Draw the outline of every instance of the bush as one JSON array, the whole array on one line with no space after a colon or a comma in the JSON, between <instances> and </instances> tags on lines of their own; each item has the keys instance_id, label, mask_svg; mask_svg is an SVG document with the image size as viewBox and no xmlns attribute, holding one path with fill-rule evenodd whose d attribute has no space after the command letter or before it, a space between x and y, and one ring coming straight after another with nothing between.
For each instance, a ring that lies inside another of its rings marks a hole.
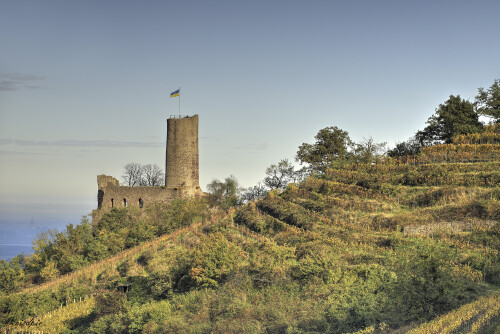
<instances>
[{"instance_id":1,"label":"bush","mask_svg":"<svg viewBox=\"0 0 500 334\"><path fill-rule=\"evenodd\" d=\"M241 249L227 240L223 234L217 233L209 235L201 239L199 244L193 254L193 267L191 268L190 277L195 281L198 286L205 287L217 287L219 282L223 282L226 278L236 267L240 259L240 255Z\"/></svg>"},{"instance_id":2,"label":"bush","mask_svg":"<svg viewBox=\"0 0 500 334\"><path fill-rule=\"evenodd\" d=\"M128 310L128 304L126 294L116 291L111 292L103 292L99 294L96 298L96 305L97 313L98 317L102 317L108 315L115 315L121 313L126 313Z\"/></svg>"}]
</instances>

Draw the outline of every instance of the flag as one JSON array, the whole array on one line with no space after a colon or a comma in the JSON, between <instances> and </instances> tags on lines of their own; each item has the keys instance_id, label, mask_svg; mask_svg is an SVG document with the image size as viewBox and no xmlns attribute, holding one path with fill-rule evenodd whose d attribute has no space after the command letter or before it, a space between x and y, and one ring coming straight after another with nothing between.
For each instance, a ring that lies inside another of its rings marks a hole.
<instances>
[{"instance_id":1,"label":"flag","mask_svg":"<svg viewBox=\"0 0 500 334\"><path fill-rule=\"evenodd\" d=\"M180 89L179 89L175 91L170 94L171 99L172 97L176 97L180 95Z\"/></svg>"}]
</instances>

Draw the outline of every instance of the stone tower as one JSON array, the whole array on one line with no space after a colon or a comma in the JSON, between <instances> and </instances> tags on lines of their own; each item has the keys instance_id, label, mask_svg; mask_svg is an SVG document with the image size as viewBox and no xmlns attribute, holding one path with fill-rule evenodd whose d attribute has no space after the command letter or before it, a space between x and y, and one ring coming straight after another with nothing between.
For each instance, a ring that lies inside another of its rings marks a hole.
<instances>
[{"instance_id":1,"label":"stone tower","mask_svg":"<svg viewBox=\"0 0 500 334\"><path fill-rule=\"evenodd\" d=\"M167 189L182 189L190 195L195 195L200 193L199 180L199 161L198 138L198 115L182 117L172 117L167 120L167 134L166 157L165 180L165 185Z\"/></svg>"}]
</instances>

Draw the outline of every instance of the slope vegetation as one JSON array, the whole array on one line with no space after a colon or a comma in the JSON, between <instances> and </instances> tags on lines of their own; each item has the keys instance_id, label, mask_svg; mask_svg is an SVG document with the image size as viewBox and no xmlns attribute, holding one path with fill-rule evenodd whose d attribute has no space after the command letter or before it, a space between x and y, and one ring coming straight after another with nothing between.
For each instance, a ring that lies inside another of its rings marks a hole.
<instances>
[{"instance_id":1,"label":"slope vegetation","mask_svg":"<svg viewBox=\"0 0 500 334\"><path fill-rule=\"evenodd\" d=\"M299 185L291 184L284 192L272 191L264 198L225 212L213 212L202 220L173 231L41 285L8 295L1 300L2 320L8 330L96 333L316 333L390 332L403 328L419 333L438 327L445 333L464 325L479 331L499 318L499 294L490 294L500 282L499 252L500 248L499 161L489 161L409 163L390 161L373 164L348 164L329 170L323 178L310 177ZM453 314L463 315L464 321L458 325ZM160 223L166 226L170 217Z\"/></svg>"}]
</instances>

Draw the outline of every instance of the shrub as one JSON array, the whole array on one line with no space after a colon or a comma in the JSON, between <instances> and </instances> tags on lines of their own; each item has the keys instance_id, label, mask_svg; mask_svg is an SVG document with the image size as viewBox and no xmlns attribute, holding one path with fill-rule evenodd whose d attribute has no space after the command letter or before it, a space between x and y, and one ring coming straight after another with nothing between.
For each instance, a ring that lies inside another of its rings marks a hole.
<instances>
[{"instance_id":1,"label":"shrub","mask_svg":"<svg viewBox=\"0 0 500 334\"><path fill-rule=\"evenodd\" d=\"M207 287L217 287L220 282L224 281L228 274L234 270L241 257L240 256L241 248L228 241L222 233L217 232L202 238L198 246L193 253L193 265L191 269L190 276L198 286Z\"/></svg>"}]
</instances>

